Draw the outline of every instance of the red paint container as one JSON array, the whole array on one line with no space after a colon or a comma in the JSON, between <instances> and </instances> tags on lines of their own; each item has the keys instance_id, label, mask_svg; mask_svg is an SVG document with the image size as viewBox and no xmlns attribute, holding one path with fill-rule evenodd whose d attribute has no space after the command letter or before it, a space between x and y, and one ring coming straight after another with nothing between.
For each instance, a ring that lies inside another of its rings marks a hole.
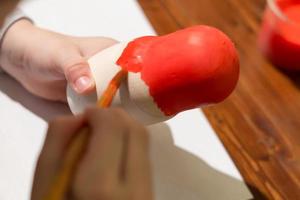
<instances>
[{"instance_id":1,"label":"red paint container","mask_svg":"<svg viewBox=\"0 0 300 200\"><path fill-rule=\"evenodd\" d=\"M275 65L281 68L292 70L300 70L300 0L268 0L268 4L264 15L262 27L259 38L259 46L264 55Z\"/></svg>"}]
</instances>

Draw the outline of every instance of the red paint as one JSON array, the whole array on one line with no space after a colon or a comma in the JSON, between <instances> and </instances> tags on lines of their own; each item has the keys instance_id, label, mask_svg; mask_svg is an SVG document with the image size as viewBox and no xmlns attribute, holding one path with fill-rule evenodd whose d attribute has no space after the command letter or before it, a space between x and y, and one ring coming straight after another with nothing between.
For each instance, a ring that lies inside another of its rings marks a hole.
<instances>
[{"instance_id":1,"label":"red paint","mask_svg":"<svg viewBox=\"0 0 300 200\"><path fill-rule=\"evenodd\" d=\"M259 40L259 44L262 51L270 60L274 64L279 67L292 70L300 70L300 0L277 0L276 2L278 7L286 18L286 20L278 16L269 8L265 11L262 28Z\"/></svg>"},{"instance_id":2,"label":"red paint","mask_svg":"<svg viewBox=\"0 0 300 200\"><path fill-rule=\"evenodd\" d=\"M198 107L202 105L213 103L217 103L225 99L233 90L237 82L239 73L239 64L237 52L233 44L227 36L220 31L214 28L206 26L196 26L159 37L145 37L139 38L131 42L124 51L117 63L126 70L134 72L140 72L142 78L149 87L150 93L161 110L167 115L173 115L182 111Z\"/></svg>"}]
</instances>

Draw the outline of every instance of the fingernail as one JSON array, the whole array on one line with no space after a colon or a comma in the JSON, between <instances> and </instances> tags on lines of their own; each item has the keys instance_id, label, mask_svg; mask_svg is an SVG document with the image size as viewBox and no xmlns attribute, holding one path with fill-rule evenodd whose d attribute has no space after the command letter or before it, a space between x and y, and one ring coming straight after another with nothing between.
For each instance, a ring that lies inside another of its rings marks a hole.
<instances>
[{"instance_id":1,"label":"fingernail","mask_svg":"<svg viewBox=\"0 0 300 200\"><path fill-rule=\"evenodd\" d=\"M88 76L84 76L79 78L75 81L75 88L78 93L80 93L84 92L91 87L93 83L91 79L92 78L86 77Z\"/></svg>"}]
</instances>

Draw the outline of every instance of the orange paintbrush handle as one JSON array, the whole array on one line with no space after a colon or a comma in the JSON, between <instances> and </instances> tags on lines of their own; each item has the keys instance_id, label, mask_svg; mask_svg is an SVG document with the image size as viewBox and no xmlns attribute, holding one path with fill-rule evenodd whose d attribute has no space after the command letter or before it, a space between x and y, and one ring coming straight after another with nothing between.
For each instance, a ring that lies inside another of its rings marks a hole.
<instances>
[{"instance_id":1,"label":"orange paintbrush handle","mask_svg":"<svg viewBox=\"0 0 300 200\"><path fill-rule=\"evenodd\" d=\"M85 148L87 145L89 137L89 132L90 132L88 127L83 127L74 138L71 143L69 148L66 153L65 159L61 171L57 175L51 188L49 192L45 198L45 200L63 200L65 194L69 187L72 176L75 172L76 166L83 153ZM106 108L110 106L116 93L122 82L127 76L127 72L121 69L111 81L102 96L97 103L97 107L102 108Z\"/></svg>"},{"instance_id":2,"label":"orange paintbrush handle","mask_svg":"<svg viewBox=\"0 0 300 200\"><path fill-rule=\"evenodd\" d=\"M99 100L98 99L97 106L101 108L106 108L110 106L112 102L113 98L114 97L122 82L127 76L128 72L124 70L120 70L114 77L111 81L106 89Z\"/></svg>"}]
</instances>

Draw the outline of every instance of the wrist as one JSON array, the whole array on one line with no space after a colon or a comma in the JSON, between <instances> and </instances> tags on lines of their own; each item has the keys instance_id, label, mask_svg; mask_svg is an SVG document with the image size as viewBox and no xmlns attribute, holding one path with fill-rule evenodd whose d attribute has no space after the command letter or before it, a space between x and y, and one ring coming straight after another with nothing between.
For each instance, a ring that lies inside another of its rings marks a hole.
<instances>
[{"instance_id":1,"label":"wrist","mask_svg":"<svg viewBox=\"0 0 300 200\"><path fill-rule=\"evenodd\" d=\"M31 21L25 18L23 19L18 20L12 24L6 32L4 36L0 45L0 66L6 71L11 71L7 68L10 66L20 66L18 67L24 66L24 57L28 44L28 40L32 37L32 33L35 28Z\"/></svg>"}]
</instances>

